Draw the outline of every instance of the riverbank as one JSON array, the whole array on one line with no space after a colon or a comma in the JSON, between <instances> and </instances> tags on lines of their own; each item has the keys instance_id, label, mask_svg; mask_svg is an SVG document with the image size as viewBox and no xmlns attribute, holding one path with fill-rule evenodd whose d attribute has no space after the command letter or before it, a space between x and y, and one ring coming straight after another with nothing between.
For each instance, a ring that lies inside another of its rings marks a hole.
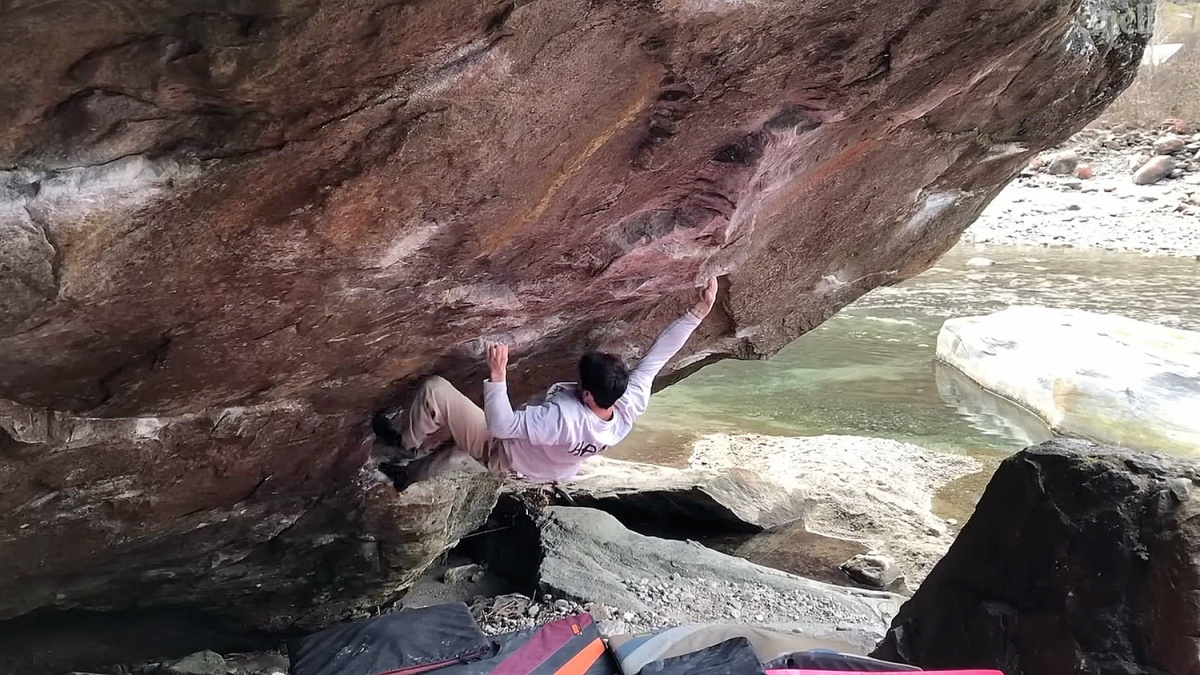
<instances>
[{"instance_id":1,"label":"riverbank","mask_svg":"<svg viewBox=\"0 0 1200 675\"><path fill-rule=\"evenodd\" d=\"M722 434L706 436L696 442L690 462L693 467L741 467L805 493L807 506L802 531L863 546L865 552L875 552L893 560L909 587L917 587L953 542L959 521L955 518L944 518L934 513L934 497L950 483L983 470L981 462L971 457L938 452L890 439L847 436L788 437ZM768 559L763 546L748 545L738 551L755 561L800 574L785 554ZM810 569L822 564L801 550L792 554L805 556L806 574L829 580L828 574L848 559L822 561L825 571ZM767 543L778 551L794 528L786 528L783 532L766 535Z\"/></svg>"},{"instance_id":2,"label":"riverbank","mask_svg":"<svg viewBox=\"0 0 1200 675\"><path fill-rule=\"evenodd\" d=\"M1083 131L1062 147L1038 157L1015 181L1005 188L963 235L963 242L1048 247L1062 246L1183 256L1200 256L1200 139L1200 135L1176 134L1168 131L1095 128ZM1133 177L1160 151L1174 149L1173 155L1161 155L1174 169L1152 184L1138 184Z\"/></svg>"}]
</instances>

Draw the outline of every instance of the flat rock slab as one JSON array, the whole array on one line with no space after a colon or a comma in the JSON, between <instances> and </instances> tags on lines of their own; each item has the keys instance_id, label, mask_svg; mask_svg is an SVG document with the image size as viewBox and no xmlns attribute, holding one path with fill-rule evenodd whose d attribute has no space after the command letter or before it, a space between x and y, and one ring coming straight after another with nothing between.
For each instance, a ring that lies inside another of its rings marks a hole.
<instances>
[{"instance_id":1,"label":"flat rock slab","mask_svg":"<svg viewBox=\"0 0 1200 675\"><path fill-rule=\"evenodd\" d=\"M647 537L628 530L609 514L593 509L570 507L548 507L540 523L543 559L539 571L539 584L544 591L582 602L602 603L625 613L655 614L662 623L708 622L718 618L737 623L750 622L793 630L815 637L833 637L867 648L876 642L904 599L895 594L838 587L797 577L708 549L696 543Z\"/></svg>"},{"instance_id":2,"label":"flat rock slab","mask_svg":"<svg viewBox=\"0 0 1200 675\"><path fill-rule=\"evenodd\" d=\"M805 510L804 492L790 488L752 471L738 468L706 469L680 469L597 457L585 463L584 471L561 488L574 505L601 509L616 516L624 523L687 531L718 532L757 532L801 520Z\"/></svg>"},{"instance_id":3,"label":"flat rock slab","mask_svg":"<svg viewBox=\"0 0 1200 675\"><path fill-rule=\"evenodd\" d=\"M938 337L937 356L989 390L1027 407L1058 432L1143 450L1196 452L1200 442L1200 332L1169 328L1114 315L1040 307L1015 307L986 316L958 318L946 321Z\"/></svg>"},{"instance_id":4,"label":"flat rock slab","mask_svg":"<svg viewBox=\"0 0 1200 675\"><path fill-rule=\"evenodd\" d=\"M981 470L981 464L973 458L940 452L889 439L836 435L812 437L779 437L749 434L741 435L715 434L697 440L690 462L693 467L708 469L743 467L806 494L807 507L804 525L811 533L858 542L894 557L909 582L919 583L951 544L954 535L946 521L933 513L933 498L937 491L949 482ZM846 560L842 558L830 561L831 568Z\"/></svg>"}]
</instances>

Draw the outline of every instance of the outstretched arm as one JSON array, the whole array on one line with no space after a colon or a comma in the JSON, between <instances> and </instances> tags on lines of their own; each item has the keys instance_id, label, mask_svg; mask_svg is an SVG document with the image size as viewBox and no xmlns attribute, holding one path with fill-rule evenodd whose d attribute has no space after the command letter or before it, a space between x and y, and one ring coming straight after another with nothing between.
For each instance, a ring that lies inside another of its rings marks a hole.
<instances>
[{"instance_id":1,"label":"outstretched arm","mask_svg":"<svg viewBox=\"0 0 1200 675\"><path fill-rule=\"evenodd\" d=\"M628 387L624 399L632 412L636 415L641 415L647 407L653 381L659 372L683 346L694 331L711 310L716 298L717 282L716 277L710 278L697 303L681 317L667 327L643 357L630 375Z\"/></svg>"},{"instance_id":2,"label":"outstretched arm","mask_svg":"<svg viewBox=\"0 0 1200 675\"><path fill-rule=\"evenodd\" d=\"M562 433L562 421L558 408L554 406L532 406L520 411L514 411L507 392L506 373L508 357L508 345L490 342L487 347L490 377L484 384L484 409L487 426L494 439L523 439L535 443L554 443Z\"/></svg>"}]
</instances>

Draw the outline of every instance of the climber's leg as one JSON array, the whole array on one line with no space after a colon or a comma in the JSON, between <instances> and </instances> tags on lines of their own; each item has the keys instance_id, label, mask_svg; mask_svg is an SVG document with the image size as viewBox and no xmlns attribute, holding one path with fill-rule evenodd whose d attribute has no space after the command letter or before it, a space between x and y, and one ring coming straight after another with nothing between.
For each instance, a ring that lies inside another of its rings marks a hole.
<instances>
[{"instance_id":1,"label":"climber's leg","mask_svg":"<svg viewBox=\"0 0 1200 675\"><path fill-rule=\"evenodd\" d=\"M404 420L401 435L403 446L408 449L418 449L444 439L447 433L452 437L456 446L487 467L492 442L491 435L487 428L484 412L444 378L434 376L426 380L421 386Z\"/></svg>"}]
</instances>

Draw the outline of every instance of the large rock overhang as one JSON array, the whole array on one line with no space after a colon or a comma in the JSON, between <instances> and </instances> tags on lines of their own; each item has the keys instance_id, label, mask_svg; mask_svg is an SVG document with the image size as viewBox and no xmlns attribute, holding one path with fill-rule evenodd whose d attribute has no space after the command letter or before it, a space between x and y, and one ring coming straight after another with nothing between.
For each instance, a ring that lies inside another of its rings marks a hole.
<instances>
[{"instance_id":1,"label":"large rock overhang","mask_svg":"<svg viewBox=\"0 0 1200 675\"><path fill-rule=\"evenodd\" d=\"M395 593L429 556L392 553L430 534L421 518L450 519L438 542L472 519L495 493L476 479L432 511L388 506L368 461L363 417L433 371L465 385L478 381L480 337L512 343L518 394L568 376L579 350L596 346L635 356L685 305L705 275L724 278L718 306L675 367L677 375L718 358L767 356L875 286L907 279L930 265L1033 154L1070 136L1129 84L1148 36L1106 28L1112 17L1153 7L1142 0L824 3L775 0L626 2L162 0L152 3L9 3L0 15L0 390L0 620L57 611L114 611L180 604L215 609L257 628L321 624L333 588L345 613ZM233 564L242 576L310 575L271 594L215 571ZM355 560L352 587L320 569Z\"/></svg>"}]
</instances>

